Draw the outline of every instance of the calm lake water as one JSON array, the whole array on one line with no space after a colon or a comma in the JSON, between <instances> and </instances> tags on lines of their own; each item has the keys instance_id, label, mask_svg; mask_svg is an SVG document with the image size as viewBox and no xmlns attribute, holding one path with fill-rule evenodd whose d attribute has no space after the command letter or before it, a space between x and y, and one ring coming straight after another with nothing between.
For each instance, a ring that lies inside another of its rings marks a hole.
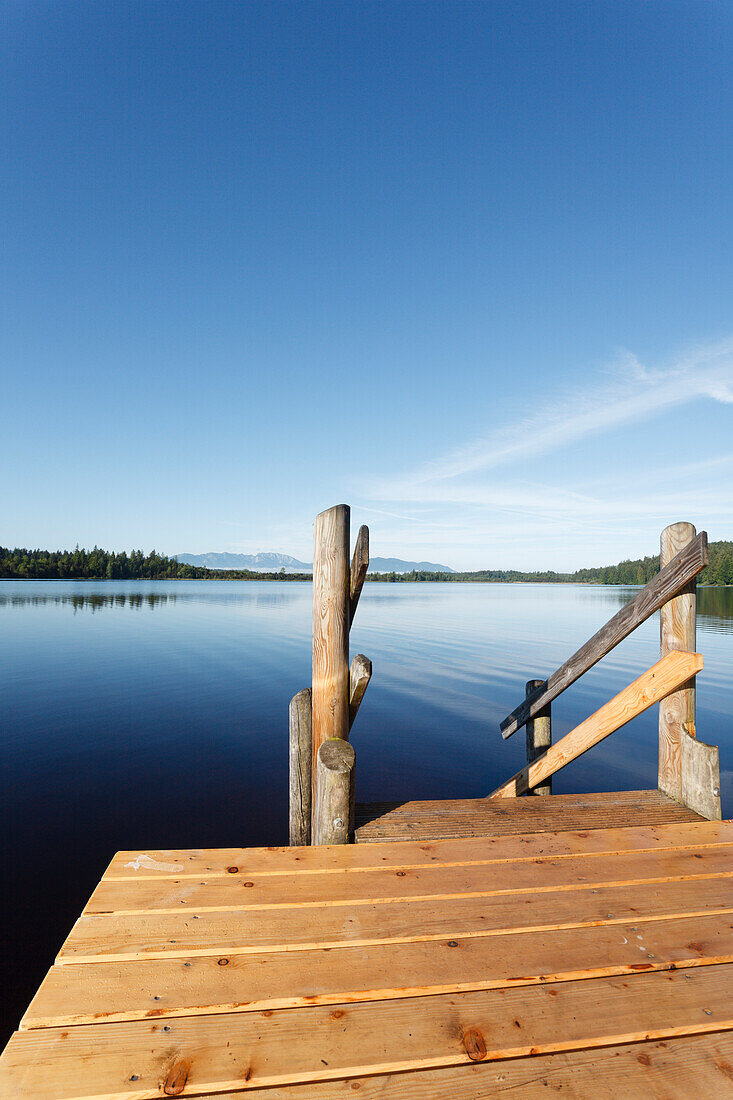
<instances>
[{"instance_id":1,"label":"calm lake water","mask_svg":"<svg viewBox=\"0 0 733 1100\"><path fill-rule=\"evenodd\" d=\"M0 582L0 696L4 920L3 1026L14 1027L113 853L117 850L287 844L287 709L290 696L310 682L311 585L293 582ZM503 743L497 724L523 698L525 680L550 673L635 593L619 587L369 583L362 595L351 638L352 652L365 652L373 661L374 675L352 734L357 756L358 800L483 796L524 764L524 732ZM698 644L706 666L698 681L698 735L720 745L724 814L733 812L733 589L701 589L698 604ZM656 787L657 711L655 707L559 774L554 781L556 793ZM553 704L554 737L560 737L659 658L657 615Z\"/></svg>"}]
</instances>

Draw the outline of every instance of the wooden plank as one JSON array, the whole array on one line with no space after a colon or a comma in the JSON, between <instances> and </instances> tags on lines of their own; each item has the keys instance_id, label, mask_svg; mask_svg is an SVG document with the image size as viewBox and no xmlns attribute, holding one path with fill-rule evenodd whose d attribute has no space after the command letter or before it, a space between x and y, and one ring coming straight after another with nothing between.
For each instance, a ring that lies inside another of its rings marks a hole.
<instances>
[{"instance_id":1,"label":"wooden plank","mask_svg":"<svg viewBox=\"0 0 733 1100\"><path fill-rule=\"evenodd\" d=\"M525 793L579 757L602 740L675 690L703 668L703 660L700 654L675 651L669 653L580 725L570 732L533 763L528 765L491 794L490 798L512 797Z\"/></svg>"},{"instance_id":2,"label":"wooden plank","mask_svg":"<svg viewBox=\"0 0 733 1100\"><path fill-rule=\"evenodd\" d=\"M291 845L309 845L311 836L312 755L311 688L306 688L298 693L291 699L289 709L289 837Z\"/></svg>"},{"instance_id":3,"label":"wooden plank","mask_svg":"<svg viewBox=\"0 0 733 1100\"><path fill-rule=\"evenodd\" d=\"M728 1031L721 1033L555 1054L502 1061L349 1080L285 1086L253 1094L267 1100L342 1100L358 1085L360 1100L470 1100L495 1100L502 1097L525 1100L545 1100L556 1092L570 1100L640 1100L689 1100L703 1097L707 1100L731 1100L733 1090L733 1039ZM235 1097L254 1095L237 1090L228 1095ZM213 1093L199 1095L199 1100L213 1100Z\"/></svg>"},{"instance_id":4,"label":"wooden plank","mask_svg":"<svg viewBox=\"0 0 733 1100\"><path fill-rule=\"evenodd\" d=\"M333 737L347 739L349 730L349 533L350 511L347 505L338 505L319 514L314 523L312 716L312 760L316 760L321 743ZM312 805L316 800L315 771L313 767L312 784Z\"/></svg>"},{"instance_id":5,"label":"wooden plank","mask_svg":"<svg viewBox=\"0 0 733 1100\"><path fill-rule=\"evenodd\" d=\"M372 675L372 661L363 654L357 654L352 661L350 671L349 730L352 727Z\"/></svg>"},{"instance_id":6,"label":"wooden plank","mask_svg":"<svg viewBox=\"0 0 733 1100\"><path fill-rule=\"evenodd\" d=\"M157 1015L210 1013L237 1004L237 1011L249 1011L249 991L237 969L228 969L240 955L272 959L274 951L296 957L301 952L333 947L379 950L381 946L432 942L441 943L486 939L494 956L503 952L504 937L545 936L563 929L569 937L578 929L633 927L633 937L644 934L648 925L671 921L694 921L717 914L720 921L732 922L733 900L730 878L651 885L645 884L614 888L592 887L579 895L575 892L547 893L534 899L529 895L520 902L504 898L414 902L407 905L369 906L355 912L336 907L312 912L306 921L293 925L291 911L270 913L264 922L261 914L217 914L194 921L199 937L181 935L177 945L163 944L164 950L121 962L108 961L68 962L51 968L25 1015L22 1026L27 1029L62 1022L88 1022L146 1017L153 1010ZM220 958L227 959L225 976L220 971ZM123 946L133 949L136 942L130 938ZM630 936L618 932L617 943Z\"/></svg>"},{"instance_id":7,"label":"wooden plank","mask_svg":"<svg viewBox=\"0 0 733 1100\"><path fill-rule=\"evenodd\" d=\"M612 827L623 828L700 821L700 816L655 790L601 795L555 795L550 799L539 800L523 798L491 800L473 799L357 804L355 838L360 844L387 841L434 840L452 838L510 837L517 834L551 833L556 830L585 832Z\"/></svg>"},{"instance_id":8,"label":"wooden plank","mask_svg":"<svg viewBox=\"0 0 733 1100\"><path fill-rule=\"evenodd\" d=\"M733 1029L733 1005L729 994L733 975L729 967L713 966L690 971L639 975L460 995L353 1005L338 1009L315 1007L236 1017L222 1015L205 1018L169 1018L165 1033L159 1021L74 1027L62 1041L60 1028L15 1035L0 1068L0 1081L36 1097L121 1096L159 1097L161 1081L168 1080L171 1065L186 1065L186 1092L225 1092L246 1083L251 1088L462 1065L478 1060L489 1062L575 1049L600 1048L643 1038L657 1040ZM49 1092L49 1064L59 1068L51 1077Z\"/></svg>"},{"instance_id":9,"label":"wooden plank","mask_svg":"<svg viewBox=\"0 0 733 1100\"><path fill-rule=\"evenodd\" d=\"M686 684L675 689L659 704L659 736L658 787L665 793L678 800L682 799L680 738L683 729L689 726L694 729L695 717L695 681L693 676ZM696 582L693 576L681 591L662 605L660 617L660 656L677 651L694 651L696 647ZM661 533L660 562L664 567L695 541L695 526L689 523L682 522L670 525Z\"/></svg>"},{"instance_id":10,"label":"wooden plank","mask_svg":"<svg viewBox=\"0 0 733 1100\"><path fill-rule=\"evenodd\" d=\"M706 818L712 820L720 820L722 816L720 785L719 751L717 746L708 745L698 740L687 731L683 730L680 738L682 799L684 804Z\"/></svg>"},{"instance_id":11,"label":"wooden plank","mask_svg":"<svg viewBox=\"0 0 733 1100\"><path fill-rule=\"evenodd\" d=\"M242 882L255 873L262 876L276 875L345 874L384 867L397 869L445 864L466 866L486 862L504 862L541 856L571 857L602 852L643 851L733 843L733 821L713 822L696 819L680 823L557 832L537 832L529 834L396 844L388 841L364 846L338 846L327 848L250 848L123 851L114 855L101 883L192 879L237 876ZM555 795L549 800L516 799L484 804L506 815L534 813L548 804L561 804L565 818L574 796ZM600 799L627 801L615 795L600 795Z\"/></svg>"},{"instance_id":12,"label":"wooden plank","mask_svg":"<svg viewBox=\"0 0 733 1100\"><path fill-rule=\"evenodd\" d=\"M368 570L369 560L369 527L363 524L359 530L352 559L350 573L350 623L353 623L356 610Z\"/></svg>"},{"instance_id":13,"label":"wooden plank","mask_svg":"<svg viewBox=\"0 0 733 1100\"><path fill-rule=\"evenodd\" d=\"M53 967L44 983L46 1003L62 1010L66 1023L127 1018L156 1018L163 1015L202 1015L227 1011L248 1011L409 997L588 978L733 962L733 922L728 908L724 918L718 913L650 921L631 920L615 924L501 933L496 935L442 938L359 947L344 946L265 953L210 952L208 944L201 949L207 954L167 952L168 958L149 957L118 963L82 962ZM55 1016L38 1002L32 1012L37 1016Z\"/></svg>"},{"instance_id":14,"label":"wooden plank","mask_svg":"<svg viewBox=\"0 0 733 1100\"><path fill-rule=\"evenodd\" d=\"M347 844L353 831L354 781L355 752L352 745L340 738L332 738L323 742L318 750L316 782L316 802L313 820L313 845ZM250 886L257 885L253 881Z\"/></svg>"},{"instance_id":15,"label":"wooden plank","mask_svg":"<svg viewBox=\"0 0 733 1100\"><path fill-rule=\"evenodd\" d=\"M705 875L733 873L732 847L728 845L641 852L615 852L590 856L569 856L563 859L540 855L532 859L470 865L439 864L401 869L382 867L353 874L253 876L246 880L230 878L136 881L134 885L102 880L63 949L77 941L86 920L96 915L135 914L145 917L158 913L188 921L190 913L220 910L248 912L274 909L342 905L358 906L378 901L385 903L417 897L455 898L462 895L487 896L584 887L590 884L679 879Z\"/></svg>"},{"instance_id":16,"label":"wooden plank","mask_svg":"<svg viewBox=\"0 0 733 1100\"><path fill-rule=\"evenodd\" d=\"M530 718L559 695L661 607L685 588L708 564L707 533L702 531L690 544L685 547L627 604L567 661L546 680L545 686L524 702L500 723L503 738L508 738Z\"/></svg>"}]
</instances>

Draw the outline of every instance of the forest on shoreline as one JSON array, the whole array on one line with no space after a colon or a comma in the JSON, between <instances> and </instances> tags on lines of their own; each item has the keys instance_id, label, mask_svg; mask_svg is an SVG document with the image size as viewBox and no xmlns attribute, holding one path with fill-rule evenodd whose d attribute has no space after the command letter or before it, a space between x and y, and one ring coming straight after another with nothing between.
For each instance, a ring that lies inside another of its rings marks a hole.
<instances>
[{"instance_id":1,"label":"forest on shoreline","mask_svg":"<svg viewBox=\"0 0 733 1100\"><path fill-rule=\"evenodd\" d=\"M152 551L146 555L140 550L118 553L109 552L95 547L90 551L77 547L72 551L53 551L0 547L0 580L135 580L200 579L309 581L310 573L260 572L245 570L214 570L183 563ZM550 571L484 570L469 572L425 572L367 574L367 580L395 583L433 582L440 583L564 583L644 585L659 571L659 556L655 555L603 567L581 569L569 574ZM702 585L733 585L733 541L717 541L709 545L710 563L698 579Z\"/></svg>"}]
</instances>

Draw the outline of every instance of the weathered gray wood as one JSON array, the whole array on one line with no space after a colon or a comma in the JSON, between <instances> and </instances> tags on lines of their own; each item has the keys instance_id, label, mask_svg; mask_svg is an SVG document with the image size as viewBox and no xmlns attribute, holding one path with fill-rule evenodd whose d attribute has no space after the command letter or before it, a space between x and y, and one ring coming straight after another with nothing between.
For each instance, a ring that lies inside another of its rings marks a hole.
<instances>
[{"instance_id":1,"label":"weathered gray wood","mask_svg":"<svg viewBox=\"0 0 733 1100\"><path fill-rule=\"evenodd\" d=\"M349 716L349 728L351 728L368 685L372 674L372 661L363 654L357 654L352 661L350 669L350 693Z\"/></svg>"},{"instance_id":2,"label":"weathered gray wood","mask_svg":"<svg viewBox=\"0 0 733 1100\"><path fill-rule=\"evenodd\" d=\"M334 738L323 742L318 751L316 774L316 798L314 818L313 841L315 845L347 844L353 833L354 797L354 774L355 756L353 747L345 740Z\"/></svg>"},{"instance_id":3,"label":"weathered gray wood","mask_svg":"<svg viewBox=\"0 0 733 1100\"><path fill-rule=\"evenodd\" d=\"M695 723L695 678L663 700L659 708L659 736L658 785L660 790L679 801L682 797L681 756L681 732ZM696 651L696 583L693 577L680 592L662 606L660 620L660 656L676 650ZM679 522L666 527L661 534L660 561L663 567L695 540L695 528L691 523Z\"/></svg>"},{"instance_id":4,"label":"weathered gray wood","mask_svg":"<svg viewBox=\"0 0 733 1100\"><path fill-rule=\"evenodd\" d=\"M543 686L527 699L499 724L505 740L592 667L643 622L686 587L708 564L707 533L702 531L694 540L677 554L646 586L567 661L547 679Z\"/></svg>"},{"instance_id":5,"label":"weathered gray wood","mask_svg":"<svg viewBox=\"0 0 733 1100\"><path fill-rule=\"evenodd\" d=\"M720 784L719 751L717 746L708 745L699 741L687 730L682 730L680 743L681 755L681 780L682 792L681 801L685 806L709 820L722 820Z\"/></svg>"},{"instance_id":6,"label":"weathered gray wood","mask_svg":"<svg viewBox=\"0 0 733 1100\"><path fill-rule=\"evenodd\" d=\"M338 505L317 515L314 525L312 724L312 759L316 760L320 745L332 737L347 739L349 731L349 623L350 589L349 544L350 508L345 505ZM313 796L315 800L315 768L313 778Z\"/></svg>"},{"instance_id":7,"label":"weathered gray wood","mask_svg":"<svg viewBox=\"0 0 733 1100\"><path fill-rule=\"evenodd\" d=\"M363 524L359 530L352 560L350 574L350 623L353 622L354 617L369 565L369 527Z\"/></svg>"},{"instance_id":8,"label":"weathered gray wood","mask_svg":"<svg viewBox=\"0 0 733 1100\"><path fill-rule=\"evenodd\" d=\"M297 693L291 700L289 708L289 842L291 846L309 846L311 835L312 772L312 726L311 689L307 688Z\"/></svg>"},{"instance_id":9,"label":"weathered gray wood","mask_svg":"<svg viewBox=\"0 0 733 1100\"><path fill-rule=\"evenodd\" d=\"M551 731L551 706L549 704L526 722L526 741L527 761L528 765L545 752L550 746L552 742ZM552 781L551 777L546 781L526 793L532 795L544 796L552 794ZM527 681L525 688L526 696L530 697L537 689L543 687L544 681L537 679Z\"/></svg>"}]
</instances>

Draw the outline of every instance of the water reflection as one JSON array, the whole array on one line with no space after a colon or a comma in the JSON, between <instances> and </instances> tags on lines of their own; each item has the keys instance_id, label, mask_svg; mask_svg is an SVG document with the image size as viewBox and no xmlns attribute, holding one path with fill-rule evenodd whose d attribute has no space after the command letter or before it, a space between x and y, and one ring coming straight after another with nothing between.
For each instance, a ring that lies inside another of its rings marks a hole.
<instances>
[{"instance_id":1,"label":"water reflection","mask_svg":"<svg viewBox=\"0 0 733 1100\"><path fill-rule=\"evenodd\" d=\"M727 586L711 587L699 587L697 591L697 608L698 626L718 633L733 633L733 587ZM621 606L630 601L640 588L624 586L609 586L604 589L610 596L616 606Z\"/></svg>"},{"instance_id":2,"label":"water reflection","mask_svg":"<svg viewBox=\"0 0 733 1100\"><path fill-rule=\"evenodd\" d=\"M177 603L244 604L265 609L284 608L298 601L301 597L283 590L262 592L260 585L255 592L235 587L237 582L221 582L227 587L222 590L211 590L212 582L200 582L202 587L198 591L174 590L169 591L163 590L165 585L178 582L148 582L156 587L145 590L113 591L107 590L75 591L32 592L28 593L3 590L3 584L25 586L28 582L0 582L0 608L40 607L47 605L67 606L77 611L89 609L93 612L106 608L152 609ZM78 584L80 582L56 582L60 585ZM96 582L111 585L116 582ZM132 585L136 582L118 582ZM286 582L291 585L299 582Z\"/></svg>"}]
</instances>

